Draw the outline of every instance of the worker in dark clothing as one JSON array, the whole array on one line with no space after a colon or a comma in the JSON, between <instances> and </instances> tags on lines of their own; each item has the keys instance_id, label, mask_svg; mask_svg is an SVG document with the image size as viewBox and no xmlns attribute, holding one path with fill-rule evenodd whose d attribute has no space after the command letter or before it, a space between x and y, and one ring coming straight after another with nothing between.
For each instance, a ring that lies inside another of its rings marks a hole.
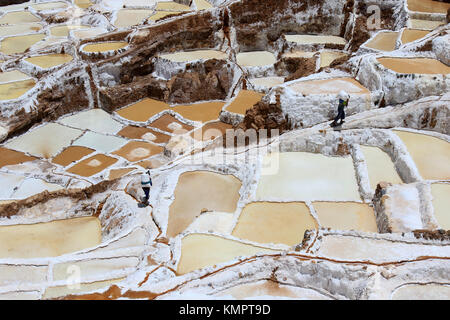
<instances>
[{"instance_id":1,"label":"worker in dark clothing","mask_svg":"<svg viewBox=\"0 0 450 320\"><path fill-rule=\"evenodd\" d=\"M338 114L334 120L331 124L331 126L335 126L340 125L344 122L345 116L345 108L346 106L347 108L350 97L348 93L344 91L340 91L338 95L339 102L338 109ZM339 125L338 123L339 119L340 121Z\"/></svg>"},{"instance_id":2,"label":"worker in dark clothing","mask_svg":"<svg viewBox=\"0 0 450 320\"><path fill-rule=\"evenodd\" d=\"M150 187L152 186L152 181L151 177L150 170L147 170L146 172L141 175L141 186L145 194L145 197L143 202L146 204L148 204L150 191Z\"/></svg>"}]
</instances>

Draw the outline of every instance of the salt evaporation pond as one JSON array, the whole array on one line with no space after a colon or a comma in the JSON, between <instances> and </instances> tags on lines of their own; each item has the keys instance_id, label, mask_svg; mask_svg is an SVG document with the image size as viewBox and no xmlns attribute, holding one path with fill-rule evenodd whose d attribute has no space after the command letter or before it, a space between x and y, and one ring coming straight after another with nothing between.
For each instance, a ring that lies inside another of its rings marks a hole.
<instances>
[{"instance_id":1,"label":"salt evaporation pond","mask_svg":"<svg viewBox=\"0 0 450 320\"><path fill-rule=\"evenodd\" d=\"M379 32L375 37L365 44L366 47L375 49L383 51L391 51L395 50L396 46L396 44L399 34L398 32Z\"/></svg>"},{"instance_id":2,"label":"salt evaporation pond","mask_svg":"<svg viewBox=\"0 0 450 320\"><path fill-rule=\"evenodd\" d=\"M72 56L68 54L49 54L47 55L43 55L26 58L25 60L43 69L46 69L61 65L69 62L73 60Z\"/></svg>"},{"instance_id":3,"label":"salt evaporation pond","mask_svg":"<svg viewBox=\"0 0 450 320\"><path fill-rule=\"evenodd\" d=\"M116 42L106 42L96 43L85 45L82 49L82 51L89 53L97 53L111 51L115 51L123 48L127 46L129 44L126 42L122 41L118 41Z\"/></svg>"},{"instance_id":4,"label":"salt evaporation pond","mask_svg":"<svg viewBox=\"0 0 450 320\"><path fill-rule=\"evenodd\" d=\"M20 53L22 53L28 49L36 43L44 39L46 34L37 33L39 34L33 34L20 36L8 37L3 39L0 44L0 52L10 55Z\"/></svg>"},{"instance_id":5,"label":"salt evaporation pond","mask_svg":"<svg viewBox=\"0 0 450 320\"><path fill-rule=\"evenodd\" d=\"M446 230L450 230L450 210L449 212L450 204L450 184L446 183L435 183L431 185L431 191L433 199L432 201L433 205L434 215L439 225L440 229Z\"/></svg>"},{"instance_id":6,"label":"salt evaporation pond","mask_svg":"<svg viewBox=\"0 0 450 320\"><path fill-rule=\"evenodd\" d=\"M0 226L0 258L24 258L55 257L64 254L77 251L98 245L101 241L101 225L99 219L94 217L82 217L35 224L27 224L4 226Z\"/></svg>"},{"instance_id":7,"label":"salt evaporation pond","mask_svg":"<svg viewBox=\"0 0 450 320\"><path fill-rule=\"evenodd\" d=\"M409 74L450 74L450 67L444 64L438 60L429 58L393 58L385 57L383 58L377 58L378 62L379 62L385 67L393 71L398 73Z\"/></svg>"},{"instance_id":8,"label":"salt evaporation pond","mask_svg":"<svg viewBox=\"0 0 450 320\"><path fill-rule=\"evenodd\" d=\"M249 67L267 66L272 65L276 62L276 58L274 54L270 52L266 51L255 51L251 52L242 52L237 54L236 57L237 62L240 66Z\"/></svg>"}]
</instances>

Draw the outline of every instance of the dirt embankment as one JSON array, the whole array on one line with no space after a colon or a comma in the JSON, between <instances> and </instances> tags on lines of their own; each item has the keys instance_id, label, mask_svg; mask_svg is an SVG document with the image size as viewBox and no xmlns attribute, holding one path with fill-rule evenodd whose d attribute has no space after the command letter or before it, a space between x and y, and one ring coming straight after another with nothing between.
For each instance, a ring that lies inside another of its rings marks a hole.
<instances>
[{"instance_id":1,"label":"dirt embankment","mask_svg":"<svg viewBox=\"0 0 450 320\"><path fill-rule=\"evenodd\" d=\"M95 185L93 185L84 189L64 189L51 192L45 191L28 198L0 205L0 217L11 217L18 214L21 210L25 210L44 203L54 199L66 197L79 201L90 199L93 195L102 193L108 190L112 190L117 182L116 180L103 181ZM93 215L95 212L95 208L91 208L85 207L86 211L91 211Z\"/></svg>"}]
</instances>

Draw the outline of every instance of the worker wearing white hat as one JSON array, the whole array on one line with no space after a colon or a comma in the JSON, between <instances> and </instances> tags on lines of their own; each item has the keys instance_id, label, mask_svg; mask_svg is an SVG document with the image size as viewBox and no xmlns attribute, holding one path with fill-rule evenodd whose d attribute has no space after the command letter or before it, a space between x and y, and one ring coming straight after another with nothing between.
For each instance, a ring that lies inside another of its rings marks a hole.
<instances>
[{"instance_id":1,"label":"worker wearing white hat","mask_svg":"<svg viewBox=\"0 0 450 320\"><path fill-rule=\"evenodd\" d=\"M152 181L151 177L150 170L145 171L147 172L142 173L141 178L141 185L145 195L144 203L148 203L150 191L150 187L152 186Z\"/></svg>"},{"instance_id":2,"label":"worker wearing white hat","mask_svg":"<svg viewBox=\"0 0 450 320\"><path fill-rule=\"evenodd\" d=\"M347 108L350 97L348 93L342 90L341 90L338 95L339 103L338 110L338 114L334 120L331 125L334 126L338 125L338 121L340 120L339 126L340 124L341 126L344 121L345 117L345 108L346 106Z\"/></svg>"}]
</instances>

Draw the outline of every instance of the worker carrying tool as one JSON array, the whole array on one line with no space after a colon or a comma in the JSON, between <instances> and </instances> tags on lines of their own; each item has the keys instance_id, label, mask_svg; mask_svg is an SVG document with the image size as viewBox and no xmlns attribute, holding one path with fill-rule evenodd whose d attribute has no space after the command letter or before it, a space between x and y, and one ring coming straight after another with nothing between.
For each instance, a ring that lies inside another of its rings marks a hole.
<instances>
[{"instance_id":1,"label":"worker carrying tool","mask_svg":"<svg viewBox=\"0 0 450 320\"><path fill-rule=\"evenodd\" d=\"M342 125L344 121L345 117L345 108L346 106L347 108L350 97L348 93L342 90L341 90L337 96L339 100L338 110L338 114L334 120L331 124L332 127L340 125ZM338 123L339 119L340 121L339 125Z\"/></svg>"},{"instance_id":2,"label":"worker carrying tool","mask_svg":"<svg viewBox=\"0 0 450 320\"><path fill-rule=\"evenodd\" d=\"M150 170L148 170L142 174L141 177L141 185L144 192L145 193L144 204L148 204L150 192L150 187L152 186L152 182Z\"/></svg>"}]
</instances>

